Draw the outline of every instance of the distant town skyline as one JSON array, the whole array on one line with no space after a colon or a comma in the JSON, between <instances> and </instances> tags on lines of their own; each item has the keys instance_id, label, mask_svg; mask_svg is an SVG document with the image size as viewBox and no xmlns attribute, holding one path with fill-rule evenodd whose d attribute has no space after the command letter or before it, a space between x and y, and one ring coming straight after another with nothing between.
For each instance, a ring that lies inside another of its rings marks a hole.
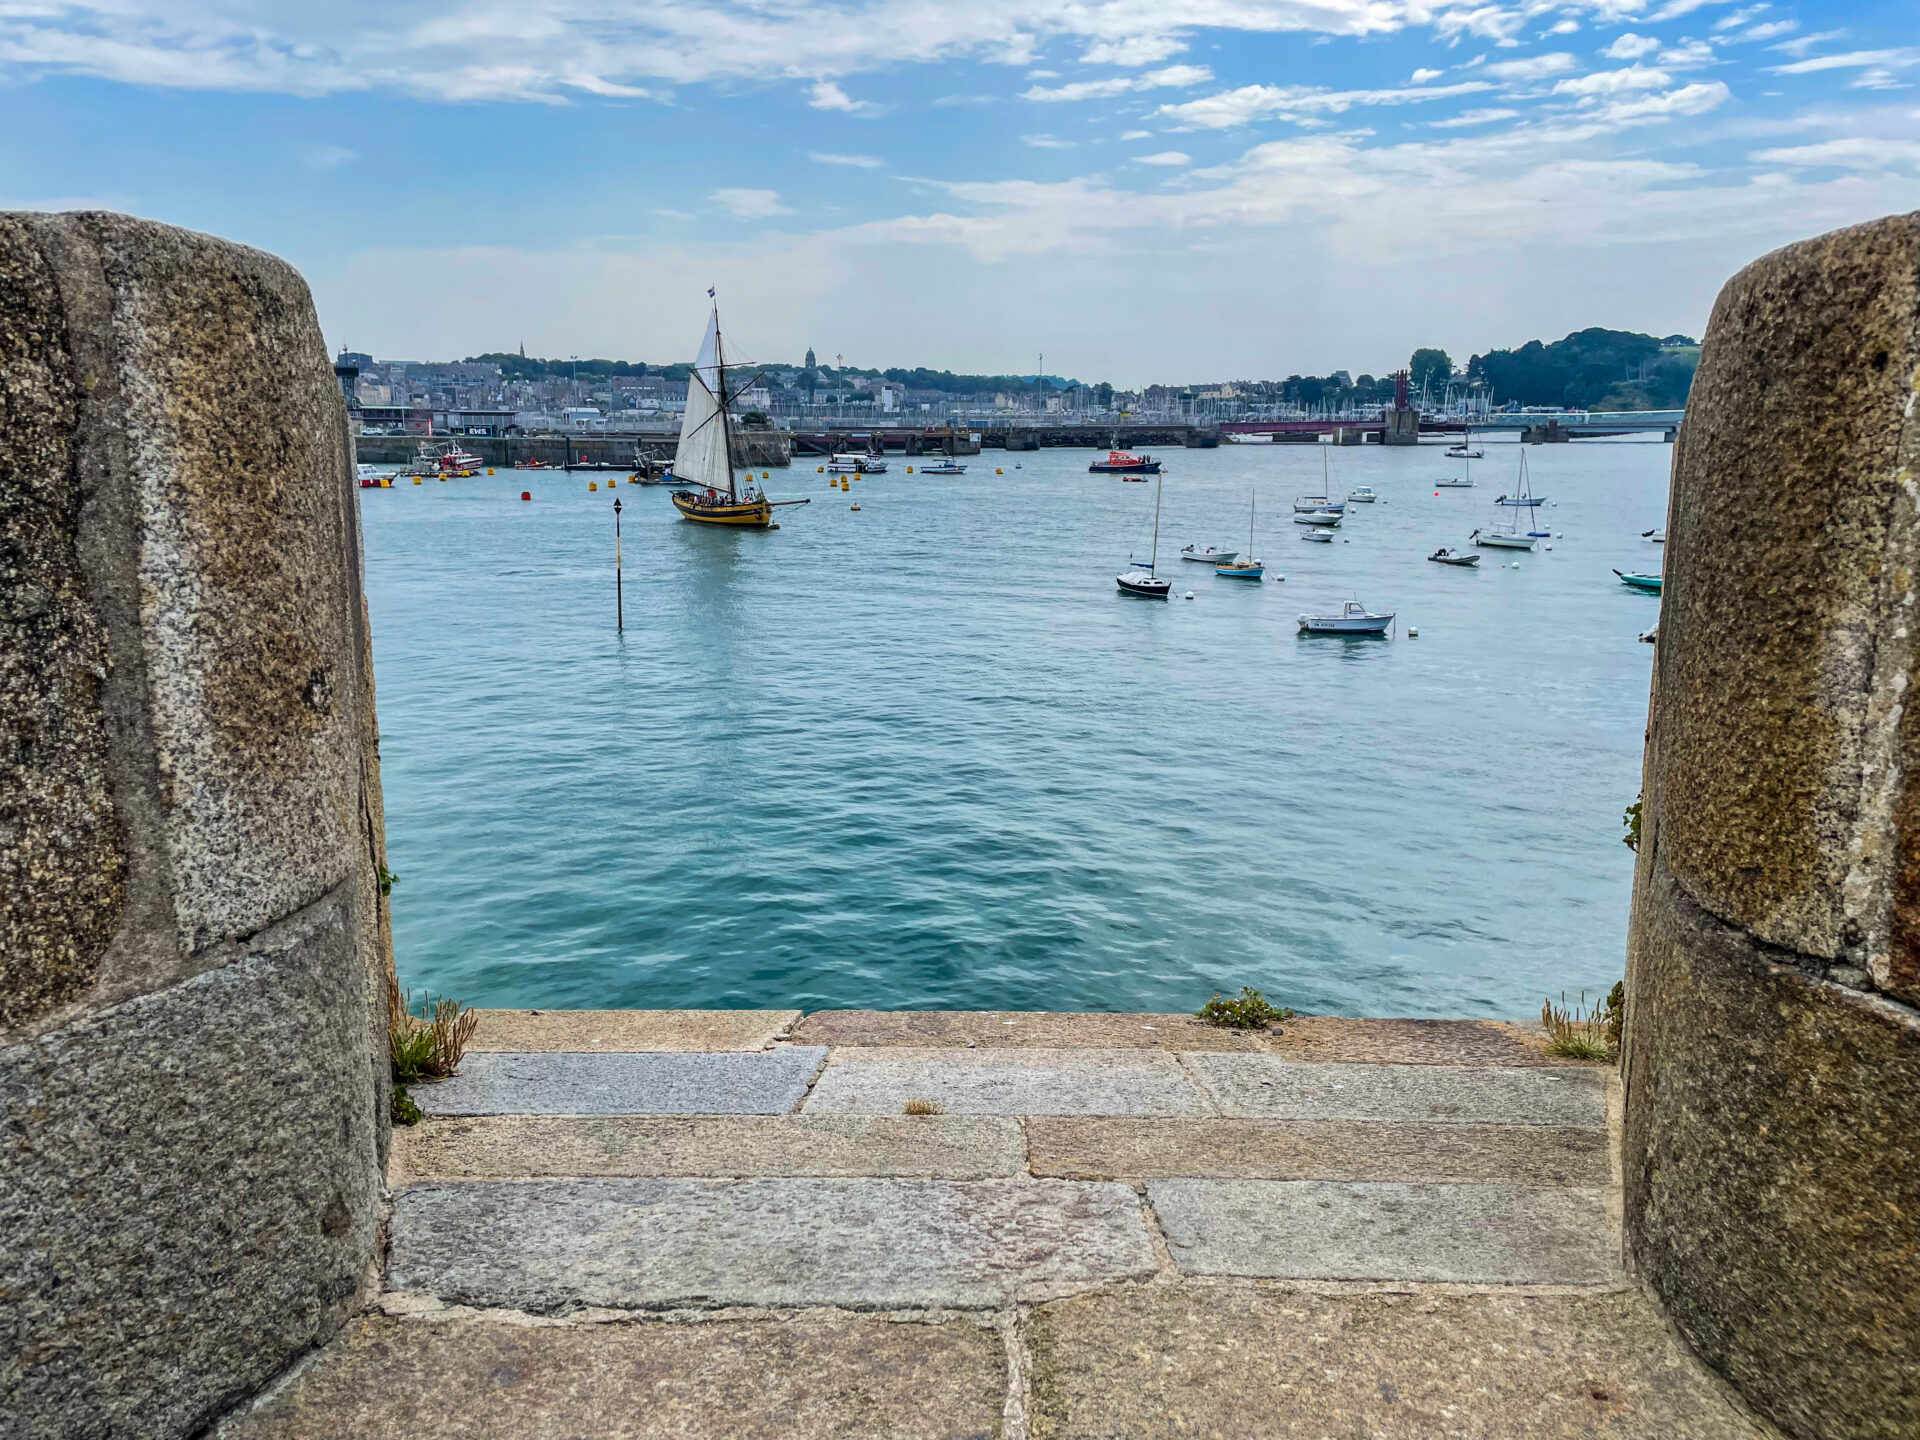
<instances>
[{"instance_id":1,"label":"distant town skyline","mask_svg":"<svg viewBox=\"0 0 1920 1440\"><path fill-rule=\"evenodd\" d=\"M1716 289L1733 268L1785 241L1920 204L1920 59L1910 3L1735 3L1731 0L1570 0L1448 5L1408 0L1255 0L1164 9L1111 0L1035 9L989 0L733 7L677 0L615 16L555 0L240 10L208 0L57 0L0 17L0 208L111 207L220 233L286 255L310 278L331 347L445 358L525 343L530 354L686 357L714 284L742 354L799 355L810 346L866 368L910 364L974 373L1073 373L1134 387L1167 377L1319 374L1430 344L1464 355L1589 327L1699 334Z\"/></svg>"}]
</instances>

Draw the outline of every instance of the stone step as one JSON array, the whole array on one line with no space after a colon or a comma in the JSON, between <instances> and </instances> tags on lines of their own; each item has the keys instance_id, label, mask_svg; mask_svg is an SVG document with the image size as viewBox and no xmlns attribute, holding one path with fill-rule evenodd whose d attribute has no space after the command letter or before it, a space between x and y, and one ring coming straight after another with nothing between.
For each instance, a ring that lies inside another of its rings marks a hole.
<instances>
[{"instance_id":1,"label":"stone step","mask_svg":"<svg viewBox=\"0 0 1920 1440\"><path fill-rule=\"evenodd\" d=\"M803 1113L900 1114L909 1099L931 1100L949 1113L967 1115L1206 1115L1214 1112L1211 1103L1171 1054L1134 1050L1071 1049L1067 1050L862 1048L837 1048L805 1103Z\"/></svg>"},{"instance_id":2,"label":"stone step","mask_svg":"<svg viewBox=\"0 0 1920 1440\"><path fill-rule=\"evenodd\" d=\"M1260 1440L1326 1440L1332 1436L1395 1440L1779 1440L1771 1429L1753 1422L1671 1336L1653 1307L1636 1290L1575 1294L1325 1294L1274 1286L1133 1286L1049 1303L1035 1309L1025 1327L1031 1363L1030 1431L1049 1440L1146 1440L1150 1437L1256 1437Z\"/></svg>"},{"instance_id":3,"label":"stone step","mask_svg":"<svg viewBox=\"0 0 1920 1440\"><path fill-rule=\"evenodd\" d=\"M1013 1118L940 1116L513 1116L432 1119L394 1132L390 1183L427 1180L571 1177L921 1177L965 1180L1017 1176L1025 1170L1025 1144L1020 1122Z\"/></svg>"},{"instance_id":4,"label":"stone step","mask_svg":"<svg viewBox=\"0 0 1920 1440\"><path fill-rule=\"evenodd\" d=\"M1295 1279L1599 1286L1624 1281L1614 1242L1609 1238L1604 1192L1597 1188L1546 1188L1504 1184L1427 1184L1244 1180L1171 1179L1148 1182L1148 1196L1176 1265L1186 1274Z\"/></svg>"},{"instance_id":5,"label":"stone step","mask_svg":"<svg viewBox=\"0 0 1920 1440\"><path fill-rule=\"evenodd\" d=\"M1195 1053L1184 1059L1224 1115L1242 1118L1309 1120L1357 1119L1396 1122L1453 1122L1512 1125L1582 1126L1604 1128L1606 1121L1606 1075L1598 1069L1493 1068L1331 1063L1303 1064L1272 1056Z\"/></svg>"},{"instance_id":6,"label":"stone step","mask_svg":"<svg viewBox=\"0 0 1920 1440\"><path fill-rule=\"evenodd\" d=\"M1207 1025L1188 1014L985 1011L901 1011L829 1010L810 1013L794 1033L795 1042L860 1048L879 1047L937 1048L1144 1049L1254 1051L1263 1048L1267 1032L1228 1029Z\"/></svg>"},{"instance_id":7,"label":"stone step","mask_svg":"<svg viewBox=\"0 0 1920 1440\"><path fill-rule=\"evenodd\" d=\"M964 1318L933 1324L841 1315L813 1315L794 1319L672 1323L533 1325L477 1316L430 1320L373 1316L357 1320L285 1385L219 1426L215 1440L701 1440L976 1440L997 1433L1006 1395L1005 1347L1000 1334Z\"/></svg>"},{"instance_id":8,"label":"stone step","mask_svg":"<svg viewBox=\"0 0 1920 1440\"><path fill-rule=\"evenodd\" d=\"M676 1179L495 1182L412 1185L397 1193L391 1225L389 1287L463 1304L552 1314L583 1306L634 1309L711 1305L980 1308L1007 1305L1035 1286L1089 1284L1150 1275L1157 1265L1139 1197L1124 1185L1035 1180L778 1179L723 1181Z\"/></svg>"},{"instance_id":9,"label":"stone step","mask_svg":"<svg viewBox=\"0 0 1920 1440\"><path fill-rule=\"evenodd\" d=\"M1535 1185L1604 1187L1611 1181L1607 1139L1603 1130L1570 1127L1323 1121L1274 1121L1206 1118L1036 1117L1026 1121L1029 1169L1035 1175L1067 1178L1141 1180L1181 1177L1409 1182L1503 1180Z\"/></svg>"},{"instance_id":10,"label":"stone step","mask_svg":"<svg viewBox=\"0 0 1920 1440\"><path fill-rule=\"evenodd\" d=\"M579 1115L634 1114L780 1114L794 1109L829 1052L820 1047L783 1047L756 1053L591 1053L487 1052L469 1054L451 1079L412 1087L412 1096L424 1114L439 1116L512 1114Z\"/></svg>"},{"instance_id":11,"label":"stone step","mask_svg":"<svg viewBox=\"0 0 1920 1440\"><path fill-rule=\"evenodd\" d=\"M478 1009L479 1024L468 1046L469 1052L752 1051L765 1049L800 1022L800 1010L540 1010Z\"/></svg>"}]
</instances>

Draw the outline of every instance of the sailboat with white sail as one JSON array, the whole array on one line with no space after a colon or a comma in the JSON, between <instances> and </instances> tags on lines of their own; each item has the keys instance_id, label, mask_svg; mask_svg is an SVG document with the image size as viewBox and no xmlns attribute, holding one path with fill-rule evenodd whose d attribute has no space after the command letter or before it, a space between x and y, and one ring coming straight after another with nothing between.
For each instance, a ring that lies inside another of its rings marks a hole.
<instances>
[{"instance_id":1,"label":"sailboat with white sail","mask_svg":"<svg viewBox=\"0 0 1920 1440\"><path fill-rule=\"evenodd\" d=\"M771 528L774 508L809 503L808 499L774 502L753 485L750 468L742 483L736 484L732 455L733 443L729 406L743 387L730 388L716 303L712 308L703 343L688 382L687 400L676 453L665 482L674 486L671 501L684 519L702 524L754 528Z\"/></svg>"}]
</instances>

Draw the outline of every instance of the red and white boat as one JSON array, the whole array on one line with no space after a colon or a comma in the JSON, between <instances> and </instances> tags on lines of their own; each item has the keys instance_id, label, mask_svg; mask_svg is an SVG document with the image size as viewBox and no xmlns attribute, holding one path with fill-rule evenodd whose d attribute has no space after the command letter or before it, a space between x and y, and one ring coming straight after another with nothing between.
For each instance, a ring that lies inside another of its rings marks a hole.
<instances>
[{"instance_id":1,"label":"red and white boat","mask_svg":"<svg viewBox=\"0 0 1920 1440\"><path fill-rule=\"evenodd\" d=\"M1160 474L1161 464L1148 455L1135 455L1121 451L1110 451L1104 461L1095 461L1089 467L1090 473L1151 474Z\"/></svg>"}]
</instances>

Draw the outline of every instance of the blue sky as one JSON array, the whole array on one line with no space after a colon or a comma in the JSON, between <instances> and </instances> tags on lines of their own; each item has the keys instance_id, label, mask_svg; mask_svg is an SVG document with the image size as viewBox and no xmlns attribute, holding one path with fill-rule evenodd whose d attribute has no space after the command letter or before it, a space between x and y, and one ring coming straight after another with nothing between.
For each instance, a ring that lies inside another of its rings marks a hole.
<instances>
[{"instance_id":1,"label":"blue sky","mask_svg":"<svg viewBox=\"0 0 1920 1440\"><path fill-rule=\"evenodd\" d=\"M1697 334L1725 277L1774 245L1920 204L1920 27L1914 4L1624 0L1435 4L1412 0L1091 0L1040 6L997 0L648 0L432 0L295 6L220 0L0 0L0 208L110 207L218 233L286 255L309 277L330 341L390 357L439 358L525 344L532 354L688 359L698 340L706 285L718 282L730 329L758 359L843 354L849 363L1030 371L1042 351L1049 371L1120 383L1390 368L1421 343L1466 353L1595 324Z\"/></svg>"}]
</instances>

